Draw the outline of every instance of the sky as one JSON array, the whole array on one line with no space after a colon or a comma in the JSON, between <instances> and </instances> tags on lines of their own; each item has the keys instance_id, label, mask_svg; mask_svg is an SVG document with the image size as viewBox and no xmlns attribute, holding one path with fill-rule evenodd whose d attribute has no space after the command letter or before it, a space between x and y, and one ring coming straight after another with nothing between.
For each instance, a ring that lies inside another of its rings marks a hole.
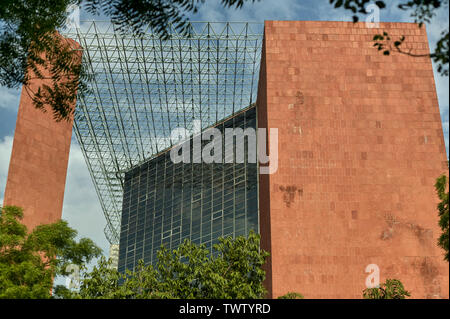
<instances>
[{"instance_id":1,"label":"sky","mask_svg":"<svg viewBox=\"0 0 450 319\"><path fill-rule=\"evenodd\" d=\"M243 22L262 22L266 20L316 20L339 21L351 21L351 14L342 9L335 9L330 5L328 0L264 0L254 3L248 2L240 9L224 9L219 0L208 0L202 5L197 13L189 16L192 21ZM79 146L73 133L67 176L62 218L68 221L70 226L78 231L80 237L88 237L92 239L104 250L104 254L108 255L109 245L103 233L106 222L85 162ZM9 89L0 86L0 203L2 203L11 151L20 93L20 89ZM446 145L447 157L449 153L449 100L448 77L442 77L435 71L434 73ZM449 18L448 7L439 11L431 23L426 25L430 48L433 50L442 30L448 29ZM380 11L380 20L386 22L392 21L403 22L414 22L407 12L395 8L400 1L387 1L388 8ZM90 20L93 18L81 10L81 20Z\"/></svg>"}]
</instances>

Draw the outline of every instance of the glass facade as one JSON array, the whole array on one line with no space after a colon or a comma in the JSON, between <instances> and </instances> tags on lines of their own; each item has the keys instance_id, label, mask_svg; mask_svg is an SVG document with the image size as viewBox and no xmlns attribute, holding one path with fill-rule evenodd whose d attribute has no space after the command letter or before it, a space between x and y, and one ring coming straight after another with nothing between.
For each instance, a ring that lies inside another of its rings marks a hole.
<instances>
[{"instance_id":1,"label":"glass facade","mask_svg":"<svg viewBox=\"0 0 450 319\"><path fill-rule=\"evenodd\" d=\"M133 269L137 264L138 260L143 259L146 264L155 264L157 252L161 245L173 250L187 238L198 244L204 244L210 251L220 236L233 236L248 235L251 229L258 233L257 163L248 161L248 150L246 138L244 162L239 163L235 160L231 163L225 162L231 154L224 152L227 148L225 134L222 135L222 163L173 163L170 157L170 149L127 172L125 176L119 252L118 271L123 272L127 269ZM253 106L213 126L224 133L226 128L252 128L256 130L256 108ZM203 140L203 145L210 142ZM191 139L191 155L193 144Z\"/></svg>"}]
</instances>

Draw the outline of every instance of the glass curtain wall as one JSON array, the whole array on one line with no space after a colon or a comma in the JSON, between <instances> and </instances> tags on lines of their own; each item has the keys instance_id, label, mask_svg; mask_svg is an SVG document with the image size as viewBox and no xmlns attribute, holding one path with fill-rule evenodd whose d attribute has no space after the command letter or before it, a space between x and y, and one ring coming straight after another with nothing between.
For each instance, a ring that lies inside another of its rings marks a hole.
<instances>
[{"instance_id":1,"label":"glass curtain wall","mask_svg":"<svg viewBox=\"0 0 450 319\"><path fill-rule=\"evenodd\" d=\"M173 163L168 150L130 170L125 174L123 204L121 224L118 270L123 273L126 269L133 269L137 264L138 260L143 259L146 264L156 264L157 252L163 244L168 249L176 249L186 238L197 244L203 244L211 251L214 244L218 242L219 237L247 235L252 230L258 233L257 163L248 163L248 138L245 139L245 154L243 163L237 163L235 159L230 163L225 163L225 157L231 156L225 152L225 128L252 128L256 130L256 107L252 106L234 116L214 125L218 129L222 132L222 163ZM192 136L190 142L192 160ZM210 142L203 141L202 146Z\"/></svg>"}]
</instances>

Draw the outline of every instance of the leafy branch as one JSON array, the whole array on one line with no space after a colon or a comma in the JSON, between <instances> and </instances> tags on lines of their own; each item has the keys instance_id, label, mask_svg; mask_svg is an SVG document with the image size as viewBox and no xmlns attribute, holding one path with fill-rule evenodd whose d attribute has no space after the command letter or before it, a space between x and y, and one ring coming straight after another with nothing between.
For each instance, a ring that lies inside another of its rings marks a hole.
<instances>
[{"instance_id":1,"label":"leafy branch","mask_svg":"<svg viewBox=\"0 0 450 319\"><path fill-rule=\"evenodd\" d=\"M445 30L441 32L441 36L433 53L429 54L414 54L411 49L406 50L401 47L406 38L403 36L392 43L391 38L385 30L382 34L375 35L373 39L375 42L374 46L385 55L389 55L391 51L395 51L401 54L413 57L430 57L437 65L437 72L444 76L449 76L449 31ZM435 15L437 10L443 7L448 8L448 0L411 0L399 4L398 8L402 10L411 10L411 16L418 25L422 27L424 23L430 23ZM343 7L353 13L353 21L358 22L360 18L359 15L363 15L368 14L365 7L373 1L367 0L329 0L332 5L333 3L335 8ZM386 8L385 1L375 1L375 5L380 9Z\"/></svg>"}]
</instances>

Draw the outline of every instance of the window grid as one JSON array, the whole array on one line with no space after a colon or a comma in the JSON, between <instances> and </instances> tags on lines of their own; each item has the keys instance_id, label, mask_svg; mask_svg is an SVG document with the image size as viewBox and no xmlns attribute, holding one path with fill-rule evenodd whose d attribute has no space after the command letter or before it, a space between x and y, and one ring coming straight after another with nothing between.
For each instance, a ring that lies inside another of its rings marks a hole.
<instances>
[{"instance_id":1,"label":"window grid","mask_svg":"<svg viewBox=\"0 0 450 319\"><path fill-rule=\"evenodd\" d=\"M123 272L136 266L139 259L143 259L145 264L156 264L156 254L162 244L169 249L176 249L186 238L197 244L204 244L210 252L220 236L231 236L248 235L251 229L258 233L257 176L257 163L248 163L248 150L245 146L245 163L236 163L235 158L232 163L206 163L173 164L167 151L129 171L125 175L119 254L119 271ZM224 133L226 127L256 128L256 109L253 105L237 115L214 126ZM225 159L225 138L222 138L222 158ZM203 146L210 141L202 141Z\"/></svg>"}]
</instances>

